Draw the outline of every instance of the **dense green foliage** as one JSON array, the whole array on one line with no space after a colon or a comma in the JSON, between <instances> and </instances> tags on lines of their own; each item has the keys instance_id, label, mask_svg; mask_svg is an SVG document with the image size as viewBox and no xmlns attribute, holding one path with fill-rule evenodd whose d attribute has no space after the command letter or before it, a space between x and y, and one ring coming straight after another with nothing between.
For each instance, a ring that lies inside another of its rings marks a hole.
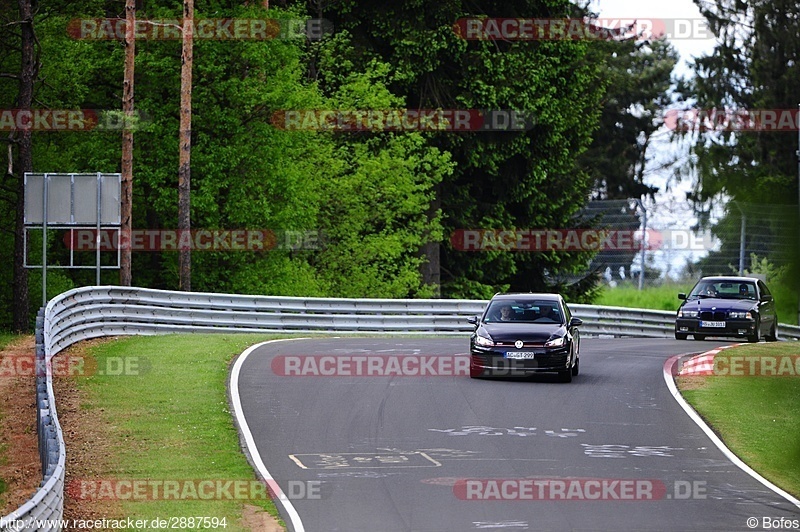
<instances>
[{"instance_id":1,"label":"dense green foliage","mask_svg":"<svg viewBox=\"0 0 800 532\"><path fill-rule=\"evenodd\" d=\"M278 234L278 245L266 251L197 251L192 254L192 286L194 290L289 295L361 297L487 297L499 290L561 290L573 301L591 301L597 280L584 274L591 252L512 253L501 251L466 253L453 248L449 236L459 228L520 229L575 227L574 218L597 187L615 183L634 194L644 193L636 168L643 158L638 131L607 131L606 169L624 160L627 172L605 179L587 158L578 158L593 142L599 124L637 113L631 106L652 110L664 97L673 59L667 45L569 40L516 41L464 40L452 28L459 17L489 14L494 17L581 17L586 11L565 0L533 0L431 3L419 1L375 3L357 0L310 6L305 2L235 5L205 0L196 3L196 18L287 19L322 17L332 22L334 31L323 39L223 40L196 39L194 50L192 148L192 227L198 229L268 229ZM178 131L181 41L140 39L136 46L135 106L140 116L134 138L133 227L142 231L177 228ZM89 0L40 6L34 18L39 66L35 95L37 108L120 110L123 72L123 44L115 40L78 40L67 34L72 20L121 16L119 4ZM384 131L339 132L286 130L273 121L282 110L407 109L519 110L534 118L528 130L480 132ZM96 130L89 132L33 132L33 159L36 172L111 172L120 171L120 131ZM14 190L21 177L14 166L2 179L0 212L0 327L11 322ZM133 252L133 285L172 289L178 286L178 259L176 251ZM12 75L19 69L13 25L2 41L0 89L0 108L14 109L18 81ZM94 271L49 270L47 293L51 296L71 287L94 283ZM139 6L138 19L181 19L181 3L158 1ZM282 239L286 231L312 234L317 245L293 248ZM41 299L41 272L30 270L31 313ZM67 259L67 250L57 234L50 237L50 261ZM640 82L621 83L633 71L650 88L633 90ZM104 271L102 283L118 283L116 271ZM2 16L13 23L16 7L9 3ZM645 117L632 125L649 132ZM12 134L9 138L14 159L18 150ZM613 83L613 105L605 93Z\"/></svg>"},{"instance_id":2,"label":"dense green foliage","mask_svg":"<svg viewBox=\"0 0 800 532\"><path fill-rule=\"evenodd\" d=\"M604 86L602 79L603 61L591 61L590 50L596 43L576 41L468 41L455 34L452 27L454 20L481 12L496 17L534 16L555 18L580 15L580 11L567 1L520 0L509 2L483 2L479 11L471 3L459 1L433 5L422 1L373 2L352 0L331 6L322 15L353 34L354 43L370 43L350 59L355 64L365 65L376 57L394 66L392 89L405 96L410 108L435 109L523 109L537 118L535 126L524 132L451 133L437 136L429 141L451 153L456 167L440 186L437 203L441 208L446 236L456 230L480 228L503 229L570 226L570 218L584 205L592 184L588 175L576 166L576 157L586 148L597 125ZM594 280L579 286L558 286L558 275L584 270L588 254L481 252L468 254L447 243L441 247L442 295L457 297L486 297L499 290L567 290L576 298L584 297Z\"/></svg>"}]
</instances>

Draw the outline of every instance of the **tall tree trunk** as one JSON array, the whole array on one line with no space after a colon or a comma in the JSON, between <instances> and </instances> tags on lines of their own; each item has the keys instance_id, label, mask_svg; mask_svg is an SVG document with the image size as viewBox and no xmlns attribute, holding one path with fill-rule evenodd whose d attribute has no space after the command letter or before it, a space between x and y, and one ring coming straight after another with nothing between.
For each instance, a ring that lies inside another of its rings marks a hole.
<instances>
[{"instance_id":1,"label":"tall tree trunk","mask_svg":"<svg viewBox=\"0 0 800 532\"><path fill-rule=\"evenodd\" d=\"M125 59L122 106L125 117L125 121L122 134L121 187L121 220L120 235L128 245L121 249L120 262L120 285L125 286L131 286L132 282L131 256L132 206L133 154L133 131L131 125L134 107L135 38L136 0L126 0L126 18Z\"/></svg>"},{"instance_id":2,"label":"tall tree trunk","mask_svg":"<svg viewBox=\"0 0 800 532\"><path fill-rule=\"evenodd\" d=\"M32 152L32 135L30 129L21 129L19 139L19 161L15 227L13 287L13 329L18 332L29 330L29 295L27 271L24 266L25 255L24 240L24 173L33 171ZM31 0L18 0L21 26L21 62L18 104L19 110L30 110L32 103L34 81L37 69L34 51L35 40Z\"/></svg>"},{"instance_id":3,"label":"tall tree trunk","mask_svg":"<svg viewBox=\"0 0 800 532\"><path fill-rule=\"evenodd\" d=\"M191 118L193 43L193 32L194 0L184 0L183 38L181 80L180 137L179 169L178 176L178 228L180 236L179 242L183 242L191 228L190 213L191 200L190 195L191 174L190 169L191 143ZM186 291L191 291L191 249L187 247L179 250L179 289Z\"/></svg>"},{"instance_id":4,"label":"tall tree trunk","mask_svg":"<svg viewBox=\"0 0 800 532\"><path fill-rule=\"evenodd\" d=\"M440 252L440 242L436 241L432 241L424 243L420 251L421 256L425 261L420 265L422 281L425 285L433 285L435 297L441 297L441 278L440 271L441 267ZM441 207L441 199L440 201L441 188L441 184L436 184L434 188L434 197L426 213L429 222L435 218Z\"/></svg>"}]
</instances>

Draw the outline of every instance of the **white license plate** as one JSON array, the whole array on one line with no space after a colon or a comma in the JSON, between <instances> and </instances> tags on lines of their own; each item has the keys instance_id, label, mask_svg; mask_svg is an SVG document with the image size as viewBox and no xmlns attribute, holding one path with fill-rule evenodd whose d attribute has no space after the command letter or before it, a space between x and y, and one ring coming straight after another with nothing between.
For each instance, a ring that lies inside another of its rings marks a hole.
<instances>
[{"instance_id":1,"label":"white license plate","mask_svg":"<svg viewBox=\"0 0 800 532\"><path fill-rule=\"evenodd\" d=\"M727 324L723 321L701 321L700 323L700 327L711 328L724 328Z\"/></svg>"},{"instance_id":2,"label":"white license plate","mask_svg":"<svg viewBox=\"0 0 800 532\"><path fill-rule=\"evenodd\" d=\"M506 352L505 358L510 359L519 359L517 360L534 359L535 357L535 352Z\"/></svg>"}]
</instances>

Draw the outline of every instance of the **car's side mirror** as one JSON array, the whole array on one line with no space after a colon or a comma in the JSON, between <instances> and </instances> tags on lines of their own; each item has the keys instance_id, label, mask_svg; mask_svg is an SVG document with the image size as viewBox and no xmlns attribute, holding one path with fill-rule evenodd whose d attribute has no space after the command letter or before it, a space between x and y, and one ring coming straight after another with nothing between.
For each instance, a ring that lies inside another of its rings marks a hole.
<instances>
[{"instance_id":1,"label":"car's side mirror","mask_svg":"<svg viewBox=\"0 0 800 532\"><path fill-rule=\"evenodd\" d=\"M580 318L575 317L571 317L569 324L569 327L576 327L580 326L584 323L583 322Z\"/></svg>"},{"instance_id":2,"label":"car's side mirror","mask_svg":"<svg viewBox=\"0 0 800 532\"><path fill-rule=\"evenodd\" d=\"M477 325L478 319L476 316L469 316L467 319L468 323L469 323L473 325Z\"/></svg>"},{"instance_id":3,"label":"car's side mirror","mask_svg":"<svg viewBox=\"0 0 800 532\"><path fill-rule=\"evenodd\" d=\"M686 300L687 298L686 294L684 293L678 293L678 299L681 300Z\"/></svg>"},{"instance_id":4,"label":"car's side mirror","mask_svg":"<svg viewBox=\"0 0 800 532\"><path fill-rule=\"evenodd\" d=\"M771 295L764 294L761 298L762 301L771 301L773 300L773 296Z\"/></svg>"}]
</instances>

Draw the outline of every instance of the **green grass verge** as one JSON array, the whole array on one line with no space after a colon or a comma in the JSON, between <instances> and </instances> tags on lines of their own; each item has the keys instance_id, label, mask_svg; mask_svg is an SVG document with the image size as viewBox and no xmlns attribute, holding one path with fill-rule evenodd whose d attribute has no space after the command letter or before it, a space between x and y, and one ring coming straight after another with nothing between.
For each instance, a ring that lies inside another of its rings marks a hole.
<instances>
[{"instance_id":1,"label":"green grass verge","mask_svg":"<svg viewBox=\"0 0 800 532\"><path fill-rule=\"evenodd\" d=\"M773 483L796 497L800 497L800 408L800 375L786 376L718 376L678 378L678 386L685 398L723 440L728 447L747 464ZM793 343L757 344L737 347L718 353L717 357L761 356L772 357L800 355L800 347ZM732 366L720 364L720 368L727 369Z\"/></svg>"},{"instance_id":2,"label":"green grass verge","mask_svg":"<svg viewBox=\"0 0 800 532\"><path fill-rule=\"evenodd\" d=\"M629 308L639 308L659 310L676 311L680 303L676 296L680 292L689 292L694 283L687 284L670 284L654 287L647 287L640 291L637 286L629 285L620 285L616 287L604 287L594 304L605 306L615 306Z\"/></svg>"},{"instance_id":3,"label":"green grass verge","mask_svg":"<svg viewBox=\"0 0 800 532\"><path fill-rule=\"evenodd\" d=\"M20 336L10 333L0 332L0 349L4 348L10 343Z\"/></svg>"},{"instance_id":4,"label":"green grass verge","mask_svg":"<svg viewBox=\"0 0 800 532\"><path fill-rule=\"evenodd\" d=\"M226 392L230 360L250 345L269 338L262 335L170 335L164 336L125 338L91 347L88 354L96 360L98 370L95 375L77 377L76 381L86 398L81 410L109 428L110 439L107 443L111 468L102 478L120 479L189 480L254 480L254 472L240 449L238 434L230 412ZM244 530L239 523L244 503L260 506L273 515L278 514L271 500L189 500L126 501L122 503L125 518L146 519L197 516L225 518L228 531ZM140 375L119 375L99 374L104 368L115 369L121 360L129 360L128 368Z\"/></svg>"}]
</instances>

